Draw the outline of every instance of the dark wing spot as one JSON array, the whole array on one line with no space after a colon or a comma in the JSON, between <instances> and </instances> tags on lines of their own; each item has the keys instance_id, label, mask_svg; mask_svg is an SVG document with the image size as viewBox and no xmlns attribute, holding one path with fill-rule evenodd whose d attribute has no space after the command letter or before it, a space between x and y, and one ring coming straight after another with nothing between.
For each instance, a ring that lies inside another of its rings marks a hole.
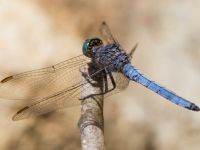
<instances>
[{"instance_id":1,"label":"dark wing spot","mask_svg":"<svg viewBox=\"0 0 200 150\"><path fill-rule=\"evenodd\" d=\"M9 76L0 81L2 83L4 83L14 78L12 77L14 76Z\"/></svg>"},{"instance_id":2,"label":"dark wing spot","mask_svg":"<svg viewBox=\"0 0 200 150\"><path fill-rule=\"evenodd\" d=\"M30 107L27 106L19 110L12 118L13 121L18 121L18 120L24 119L23 116L20 116L20 115L24 115L20 113L22 113L31 107ZM19 116L18 116L19 115Z\"/></svg>"},{"instance_id":3,"label":"dark wing spot","mask_svg":"<svg viewBox=\"0 0 200 150\"><path fill-rule=\"evenodd\" d=\"M24 119L23 116L20 116L20 115L24 115L20 113L22 113L31 107L30 107L27 106L19 110L12 118L13 121L18 121L18 120ZM19 116L18 116L19 115Z\"/></svg>"},{"instance_id":4,"label":"dark wing spot","mask_svg":"<svg viewBox=\"0 0 200 150\"><path fill-rule=\"evenodd\" d=\"M16 115L19 114L24 111L30 108L28 107L30 106L27 106L19 110L16 114Z\"/></svg>"}]
</instances>

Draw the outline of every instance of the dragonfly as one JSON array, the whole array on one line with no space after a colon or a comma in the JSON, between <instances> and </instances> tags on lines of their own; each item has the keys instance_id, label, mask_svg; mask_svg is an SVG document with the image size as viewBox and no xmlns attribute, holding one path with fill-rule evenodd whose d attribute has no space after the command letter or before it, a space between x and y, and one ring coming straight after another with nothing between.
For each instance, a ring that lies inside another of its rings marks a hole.
<instances>
[{"instance_id":1,"label":"dragonfly","mask_svg":"<svg viewBox=\"0 0 200 150\"><path fill-rule=\"evenodd\" d=\"M179 96L171 91L151 80L141 73L131 62L132 56L137 47L137 43L134 47L128 54L113 36L109 27L104 21L100 27L100 32L104 42L100 37L95 37L88 39L83 43L82 50L83 54L52 66L41 69L26 72L9 76L0 81L0 97L2 98L28 101L28 104L17 112L15 114L12 119L15 121L40 115L64 108L74 106L80 104L80 101L87 98L98 95L103 95L107 97L116 93L120 92L128 87L130 80L140 84L156 93L175 104L187 109L195 111L199 111L200 109L197 105ZM103 91L99 93L92 93L89 87L91 86L92 82L97 77L104 79L103 87ZM85 97L81 97L81 95L86 95ZM83 80L84 77L87 80Z\"/></svg>"}]
</instances>

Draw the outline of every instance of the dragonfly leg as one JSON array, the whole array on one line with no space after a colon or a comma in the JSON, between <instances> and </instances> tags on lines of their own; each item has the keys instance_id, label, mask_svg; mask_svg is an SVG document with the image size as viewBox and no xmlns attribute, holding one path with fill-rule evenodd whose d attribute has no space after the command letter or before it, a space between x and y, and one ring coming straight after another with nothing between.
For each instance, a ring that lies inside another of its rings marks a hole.
<instances>
[{"instance_id":1,"label":"dragonfly leg","mask_svg":"<svg viewBox=\"0 0 200 150\"><path fill-rule=\"evenodd\" d=\"M104 73L105 71L104 80L104 89L105 89L102 93L92 94L91 94L80 99L81 100L87 99L87 98L95 96L103 95L109 92L110 92L116 88L116 84L111 72L110 72L105 69ZM108 86L107 75L107 73L109 77L113 86L111 89L108 89Z\"/></svg>"},{"instance_id":2,"label":"dragonfly leg","mask_svg":"<svg viewBox=\"0 0 200 150\"><path fill-rule=\"evenodd\" d=\"M87 72L80 69L79 70L81 73L84 79L93 86L96 87L99 85L97 83L93 83L91 82L91 78Z\"/></svg>"},{"instance_id":3,"label":"dragonfly leg","mask_svg":"<svg viewBox=\"0 0 200 150\"><path fill-rule=\"evenodd\" d=\"M113 86L111 89L108 89L108 84L107 84L108 82L105 82L105 89L106 89L105 92L103 94L106 94L106 93L113 91L116 88L116 83L111 72L108 72L107 70L105 70L109 76L109 77ZM107 88L106 88L107 87Z\"/></svg>"}]
</instances>

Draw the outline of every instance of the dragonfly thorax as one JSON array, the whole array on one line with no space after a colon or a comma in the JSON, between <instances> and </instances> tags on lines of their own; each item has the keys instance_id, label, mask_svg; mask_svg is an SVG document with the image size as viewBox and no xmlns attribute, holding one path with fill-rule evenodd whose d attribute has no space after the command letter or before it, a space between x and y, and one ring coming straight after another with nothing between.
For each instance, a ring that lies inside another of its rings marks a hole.
<instances>
[{"instance_id":1,"label":"dragonfly thorax","mask_svg":"<svg viewBox=\"0 0 200 150\"><path fill-rule=\"evenodd\" d=\"M92 49L97 46L99 46L103 45L103 43L101 39L97 37L93 37L95 38L87 39L83 44L82 50L84 55L91 58L93 55Z\"/></svg>"},{"instance_id":2,"label":"dragonfly thorax","mask_svg":"<svg viewBox=\"0 0 200 150\"><path fill-rule=\"evenodd\" d=\"M92 61L98 66L101 68L105 68L105 67L111 71L121 71L124 65L130 63L130 58L128 54L122 49L120 45L115 43L111 43L111 44L104 45L96 47L95 47L92 49L93 53Z\"/></svg>"}]
</instances>

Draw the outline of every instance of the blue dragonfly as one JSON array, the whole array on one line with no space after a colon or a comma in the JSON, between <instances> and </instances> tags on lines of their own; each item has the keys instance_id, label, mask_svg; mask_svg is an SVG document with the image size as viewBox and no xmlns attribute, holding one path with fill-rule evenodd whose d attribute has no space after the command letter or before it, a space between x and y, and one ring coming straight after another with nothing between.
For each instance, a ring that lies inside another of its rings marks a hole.
<instances>
[{"instance_id":1,"label":"blue dragonfly","mask_svg":"<svg viewBox=\"0 0 200 150\"><path fill-rule=\"evenodd\" d=\"M176 104L190 110L199 111L200 109L197 105L179 96L173 92L163 87L145 76L131 64L131 58L138 44L128 53L126 53L119 43L113 36L107 24L103 22L100 28L101 34L106 44L98 37L87 39L83 44L82 50L83 54L52 66L45 68L26 72L10 76L7 77L0 81L0 97L2 98L20 100L25 100L29 103L17 112L12 119L15 120L19 120L44 114L56 110L76 105L80 103L80 101L89 97L99 95L103 95L106 97L126 89L130 80L137 82L168 100L175 104ZM93 93L89 88L94 80L98 78L103 78L103 89L102 93ZM86 95L85 97L81 97L81 95ZM87 80L83 80L84 77Z\"/></svg>"}]
</instances>

